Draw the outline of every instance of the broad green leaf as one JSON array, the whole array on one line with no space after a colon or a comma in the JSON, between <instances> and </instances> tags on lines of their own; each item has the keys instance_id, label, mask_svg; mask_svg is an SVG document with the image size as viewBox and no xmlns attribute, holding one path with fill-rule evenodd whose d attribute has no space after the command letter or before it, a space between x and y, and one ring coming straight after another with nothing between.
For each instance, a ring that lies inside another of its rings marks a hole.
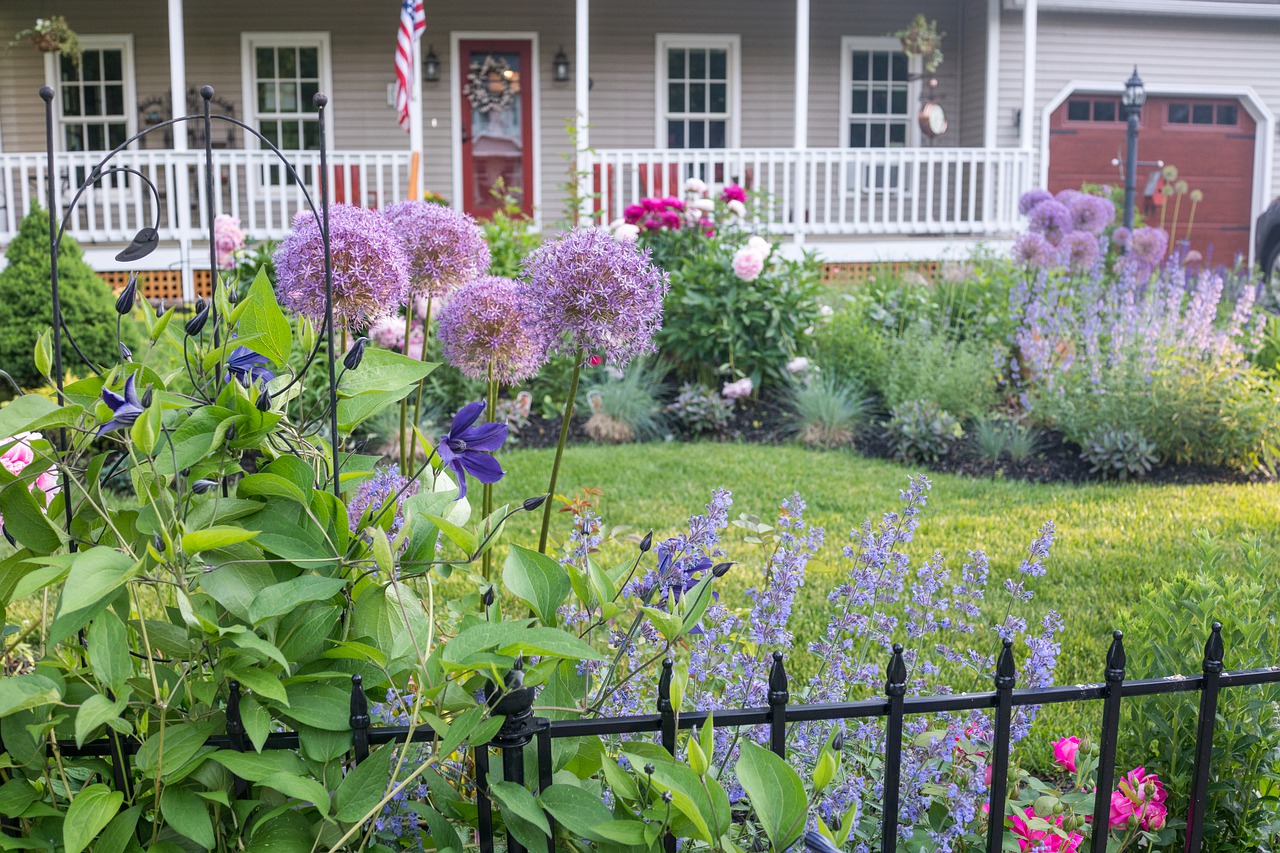
<instances>
[{"instance_id":1,"label":"broad green leaf","mask_svg":"<svg viewBox=\"0 0 1280 853\"><path fill-rule=\"evenodd\" d=\"M230 563L218 566L215 570L202 573L196 578L200 588L234 616L247 622L251 621L248 610L261 592L276 582L274 575L264 565L251 563Z\"/></svg>"},{"instance_id":2,"label":"broad green leaf","mask_svg":"<svg viewBox=\"0 0 1280 853\"><path fill-rule=\"evenodd\" d=\"M97 606L105 603L108 597L141 568L118 550L99 545L76 555L63 590L57 616L50 630L50 642L59 640L83 626Z\"/></svg>"},{"instance_id":3,"label":"broad green leaf","mask_svg":"<svg viewBox=\"0 0 1280 853\"><path fill-rule=\"evenodd\" d=\"M289 665L287 658L279 648L245 629L244 626L232 626L241 630L223 629L234 644L265 659L273 660L287 669Z\"/></svg>"},{"instance_id":4,"label":"broad green leaf","mask_svg":"<svg viewBox=\"0 0 1280 853\"><path fill-rule=\"evenodd\" d=\"M438 527L443 534L468 556L475 552L478 546L478 541L473 534L445 518L435 515L428 515L427 518Z\"/></svg>"},{"instance_id":5,"label":"broad green leaf","mask_svg":"<svg viewBox=\"0 0 1280 853\"><path fill-rule=\"evenodd\" d=\"M182 536L181 543L182 550L188 554L194 554L202 551L226 547L251 540L257 536L257 531L235 526L215 526L186 533Z\"/></svg>"},{"instance_id":6,"label":"broad green leaf","mask_svg":"<svg viewBox=\"0 0 1280 853\"><path fill-rule=\"evenodd\" d=\"M193 790L176 786L165 786L160 801L160 809L166 824L177 833L191 840L205 849L213 849L215 845L215 837L206 801L197 795Z\"/></svg>"},{"instance_id":7,"label":"broad green leaf","mask_svg":"<svg viewBox=\"0 0 1280 853\"><path fill-rule=\"evenodd\" d=\"M513 544L506 559L502 577L504 585L515 595L530 605L543 624L554 626L557 620L556 612L571 592L571 583L567 572L558 561L543 554Z\"/></svg>"},{"instance_id":8,"label":"broad green leaf","mask_svg":"<svg viewBox=\"0 0 1280 853\"><path fill-rule=\"evenodd\" d=\"M124 692L126 682L133 674L127 628L114 612L105 611L94 619L88 632L88 653L92 672L101 683L109 687L117 696Z\"/></svg>"},{"instance_id":9,"label":"broad green leaf","mask_svg":"<svg viewBox=\"0 0 1280 853\"><path fill-rule=\"evenodd\" d=\"M280 713L308 726L330 732L347 732L350 728L350 692L329 684L314 683L290 684L288 690L290 705Z\"/></svg>"},{"instance_id":10,"label":"broad green leaf","mask_svg":"<svg viewBox=\"0 0 1280 853\"><path fill-rule=\"evenodd\" d=\"M114 701L103 695L95 693L83 702L77 712L75 722L75 739L77 746L82 746L97 729L111 720L116 719L128 704L123 699Z\"/></svg>"},{"instance_id":11,"label":"broad green leaf","mask_svg":"<svg viewBox=\"0 0 1280 853\"><path fill-rule=\"evenodd\" d=\"M15 436L23 432L44 430L57 426L68 426L73 424L81 409L75 406L61 407L52 400L37 394L28 394L17 397L0 409L0 436Z\"/></svg>"},{"instance_id":12,"label":"broad green leaf","mask_svg":"<svg viewBox=\"0 0 1280 853\"><path fill-rule=\"evenodd\" d=\"M57 530L47 517L45 509L38 503L27 482L15 478L0 489L0 515L3 515L5 530L21 544L40 554L50 554L61 546L62 540Z\"/></svg>"},{"instance_id":13,"label":"broad green leaf","mask_svg":"<svg viewBox=\"0 0 1280 853\"><path fill-rule=\"evenodd\" d=\"M214 725L207 723L187 723L168 724L164 727L162 736L159 730L150 734L136 753L136 764L145 776L152 777L160 770L162 778L176 771L196 756L214 730Z\"/></svg>"},{"instance_id":14,"label":"broad green leaf","mask_svg":"<svg viewBox=\"0 0 1280 853\"><path fill-rule=\"evenodd\" d=\"M249 620L256 624L270 618L292 612L303 603L330 599L347 586L347 580L340 578L329 578L312 575L305 575L271 586L263 590L249 607Z\"/></svg>"},{"instance_id":15,"label":"broad green leaf","mask_svg":"<svg viewBox=\"0 0 1280 853\"><path fill-rule=\"evenodd\" d=\"M263 753L263 747L274 724L270 713L252 697L243 697L241 701L241 714L247 736L253 746L259 753Z\"/></svg>"},{"instance_id":16,"label":"broad green leaf","mask_svg":"<svg viewBox=\"0 0 1280 853\"><path fill-rule=\"evenodd\" d=\"M369 756L349 772L335 791L335 817L339 822L349 823L359 821L375 809L387 791L391 781L392 763L397 751L397 744L384 744L371 752Z\"/></svg>"},{"instance_id":17,"label":"broad green leaf","mask_svg":"<svg viewBox=\"0 0 1280 853\"><path fill-rule=\"evenodd\" d=\"M392 404L408 396L413 390L413 385L407 385L395 390L373 391L365 392L353 397L339 399L337 409L340 432L349 432L370 417L387 408ZM366 350L366 357L375 352L388 352L384 350L376 350L372 349ZM361 370L365 367L362 363Z\"/></svg>"},{"instance_id":18,"label":"broad green leaf","mask_svg":"<svg viewBox=\"0 0 1280 853\"><path fill-rule=\"evenodd\" d=\"M292 774L284 773L275 773L259 779L258 784L278 791L292 798L315 805L322 814L327 815L330 809L329 795L324 786L315 780Z\"/></svg>"},{"instance_id":19,"label":"broad green leaf","mask_svg":"<svg viewBox=\"0 0 1280 853\"><path fill-rule=\"evenodd\" d=\"M261 469L263 472L284 478L297 487L297 489L305 493L312 491L315 487L316 473L308 463L293 455L284 455L274 460ZM343 472L353 470L351 460L347 459L343 464ZM380 461L380 456L374 458Z\"/></svg>"},{"instance_id":20,"label":"broad green leaf","mask_svg":"<svg viewBox=\"0 0 1280 853\"><path fill-rule=\"evenodd\" d=\"M124 799L123 792L112 791L104 784L94 784L86 787L76 795L67 810L63 826L63 839L67 853L81 853L107 825L120 809Z\"/></svg>"},{"instance_id":21,"label":"broad green leaf","mask_svg":"<svg viewBox=\"0 0 1280 853\"><path fill-rule=\"evenodd\" d=\"M7 677L0 679L0 717L5 717L20 711L60 701L60 693L56 684L43 676L36 674L27 674L14 677Z\"/></svg>"},{"instance_id":22,"label":"broad green leaf","mask_svg":"<svg viewBox=\"0 0 1280 853\"><path fill-rule=\"evenodd\" d=\"M233 750L219 750L210 754L209 759L220 764L236 776L254 783L274 774L286 774L301 775L306 773L306 766L295 752L282 750L270 750L259 753L243 753Z\"/></svg>"},{"instance_id":23,"label":"broad green leaf","mask_svg":"<svg viewBox=\"0 0 1280 853\"><path fill-rule=\"evenodd\" d=\"M339 394L351 398L358 394L414 387L437 367L437 363L425 362L385 349L368 347L358 369L345 372L339 386Z\"/></svg>"},{"instance_id":24,"label":"broad green leaf","mask_svg":"<svg viewBox=\"0 0 1280 853\"><path fill-rule=\"evenodd\" d=\"M294 501L304 506L309 504L310 499L308 495L289 480L277 474L264 472L245 476L237 486L237 496L243 498L256 496L279 497Z\"/></svg>"},{"instance_id":25,"label":"broad green leaf","mask_svg":"<svg viewBox=\"0 0 1280 853\"><path fill-rule=\"evenodd\" d=\"M260 697L277 702L287 707L289 703L285 688L277 675L253 667L241 665L230 668L228 672L228 676L239 681L242 685Z\"/></svg>"},{"instance_id":26,"label":"broad green leaf","mask_svg":"<svg viewBox=\"0 0 1280 853\"><path fill-rule=\"evenodd\" d=\"M611 822L613 817L598 795L577 786L569 784L553 784L539 794L538 799L556 822L574 836L583 836L596 841L607 841L593 830L597 825Z\"/></svg>"},{"instance_id":27,"label":"broad green leaf","mask_svg":"<svg viewBox=\"0 0 1280 853\"><path fill-rule=\"evenodd\" d=\"M292 345L292 328L277 301L265 267L260 268L242 303L238 327L241 335L254 336L258 339L253 349L268 358L278 367L283 367L287 364Z\"/></svg>"},{"instance_id":28,"label":"broad green leaf","mask_svg":"<svg viewBox=\"0 0 1280 853\"><path fill-rule=\"evenodd\" d=\"M190 467L207 458L215 447L215 441L220 442L226 428L219 428L235 416L235 412L219 406L204 406L197 409L183 420L176 430L166 434L167 438L157 449L153 462L157 474L173 476L183 469Z\"/></svg>"},{"instance_id":29,"label":"broad green leaf","mask_svg":"<svg viewBox=\"0 0 1280 853\"><path fill-rule=\"evenodd\" d=\"M510 831L527 849L535 850L544 848L550 835L550 828L545 815L531 793L525 788L512 782L500 781L490 783L489 792L501 811Z\"/></svg>"},{"instance_id":30,"label":"broad green leaf","mask_svg":"<svg viewBox=\"0 0 1280 853\"><path fill-rule=\"evenodd\" d=\"M603 656L588 644L569 633L554 628L542 627L534 627L520 632L511 643L501 644L497 650L500 654L509 654L522 653L527 656L535 655L566 658L572 660L605 660Z\"/></svg>"},{"instance_id":31,"label":"broad green leaf","mask_svg":"<svg viewBox=\"0 0 1280 853\"><path fill-rule=\"evenodd\" d=\"M69 564L50 566L32 571L22 576L15 584L11 593L7 598L11 601L17 601L43 589L52 584L63 580L69 570Z\"/></svg>"},{"instance_id":32,"label":"broad green leaf","mask_svg":"<svg viewBox=\"0 0 1280 853\"><path fill-rule=\"evenodd\" d=\"M40 795L27 779L15 777L10 779L0 786L0 815L11 818L17 816L38 799Z\"/></svg>"},{"instance_id":33,"label":"broad green leaf","mask_svg":"<svg viewBox=\"0 0 1280 853\"><path fill-rule=\"evenodd\" d=\"M776 851L786 850L796 841L804 830L807 814L807 797L802 780L786 761L748 739L741 741L739 757L735 770L738 780L745 790L759 821Z\"/></svg>"},{"instance_id":34,"label":"broad green leaf","mask_svg":"<svg viewBox=\"0 0 1280 853\"><path fill-rule=\"evenodd\" d=\"M141 806L135 806L116 815L98 837L93 849L94 853L123 853L134 838L134 833L142 811Z\"/></svg>"},{"instance_id":35,"label":"broad green leaf","mask_svg":"<svg viewBox=\"0 0 1280 853\"><path fill-rule=\"evenodd\" d=\"M443 646L442 661L446 669L465 668L466 662L478 654L492 650L501 644L513 642L528 629L532 620L511 620L495 623L487 622L473 625L463 630Z\"/></svg>"},{"instance_id":36,"label":"broad green leaf","mask_svg":"<svg viewBox=\"0 0 1280 853\"><path fill-rule=\"evenodd\" d=\"M654 607L643 606L642 609L667 642L672 642L681 635L683 628L683 620L679 617Z\"/></svg>"},{"instance_id":37,"label":"broad green leaf","mask_svg":"<svg viewBox=\"0 0 1280 853\"><path fill-rule=\"evenodd\" d=\"M673 806L686 817L703 840L712 843L727 831L729 826L729 802L724 790L713 777L701 778L685 764L674 761L668 753L658 745L638 742L628 742L623 745L623 753L635 768L651 763L656 767L651 779L656 790L671 792Z\"/></svg>"}]
</instances>

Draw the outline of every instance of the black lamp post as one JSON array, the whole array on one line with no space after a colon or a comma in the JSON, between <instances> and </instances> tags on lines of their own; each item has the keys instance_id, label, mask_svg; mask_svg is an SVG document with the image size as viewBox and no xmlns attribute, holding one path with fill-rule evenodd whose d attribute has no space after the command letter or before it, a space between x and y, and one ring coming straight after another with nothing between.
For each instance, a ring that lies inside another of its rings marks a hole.
<instances>
[{"instance_id":1,"label":"black lamp post","mask_svg":"<svg viewBox=\"0 0 1280 853\"><path fill-rule=\"evenodd\" d=\"M1135 65L1133 73L1126 83L1121 99L1121 107L1127 122L1127 143L1125 169L1124 228L1133 229L1137 184L1137 144L1141 111L1146 99L1145 87Z\"/></svg>"}]
</instances>

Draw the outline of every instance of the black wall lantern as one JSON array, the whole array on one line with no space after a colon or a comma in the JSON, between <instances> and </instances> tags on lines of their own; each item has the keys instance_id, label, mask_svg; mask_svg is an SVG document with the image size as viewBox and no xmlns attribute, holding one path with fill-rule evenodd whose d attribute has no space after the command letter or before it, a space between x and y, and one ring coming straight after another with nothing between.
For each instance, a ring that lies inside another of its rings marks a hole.
<instances>
[{"instance_id":1,"label":"black wall lantern","mask_svg":"<svg viewBox=\"0 0 1280 853\"><path fill-rule=\"evenodd\" d=\"M424 78L426 82L437 83L440 79L440 64L438 56L434 52L433 47L429 46L428 51L423 60Z\"/></svg>"},{"instance_id":2,"label":"black wall lantern","mask_svg":"<svg viewBox=\"0 0 1280 853\"><path fill-rule=\"evenodd\" d=\"M553 78L555 82L560 83L568 82L570 78L570 61L568 57L561 46L553 59Z\"/></svg>"}]
</instances>

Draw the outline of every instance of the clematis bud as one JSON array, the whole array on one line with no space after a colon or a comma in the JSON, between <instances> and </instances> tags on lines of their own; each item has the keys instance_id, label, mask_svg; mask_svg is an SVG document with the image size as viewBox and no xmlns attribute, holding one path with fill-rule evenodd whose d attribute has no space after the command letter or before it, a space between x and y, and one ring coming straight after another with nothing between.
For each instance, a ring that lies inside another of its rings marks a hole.
<instances>
[{"instance_id":1,"label":"clematis bud","mask_svg":"<svg viewBox=\"0 0 1280 853\"><path fill-rule=\"evenodd\" d=\"M153 388L149 385L142 395L140 402L143 408L149 408L153 398Z\"/></svg>"},{"instance_id":2,"label":"clematis bud","mask_svg":"<svg viewBox=\"0 0 1280 853\"><path fill-rule=\"evenodd\" d=\"M115 305L116 312L123 316L129 314L132 310L135 302L138 276L136 272L132 272L126 286L118 296Z\"/></svg>"},{"instance_id":3,"label":"clematis bud","mask_svg":"<svg viewBox=\"0 0 1280 853\"><path fill-rule=\"evenodd\" d=\"M164 553L166 546L164 539L158 532L153 537L153 548L159 553Z\"/></svg>"},{"instance_id":4,"label":"clematis bud","mask_svg":"<svg viewBox=\"0 0 1280 853\"><path fill-rule=\"evenodd\" d=\"M129 347L122 342L118 342L118 349L122 360L127 362L132 360L132 353Z\"/></svg>"},{"instance_id":5,"label":"clematis bud","mask_svg":"<svg viewBox=\"0 0 1280 853\"><path fill-rule=\"evenodd\" d=\"M712 569L712 573L714 577L719 578L724 577L736 563L734 562L725 562L715 565Z\"/></svg>"},{"instance_id":6,"label":"clematis bud","mask_svg":"<svg viewBox=\"0 0 1280 853\"><path fill-rule=\"evenodd\" d=\"M548 496L544 494L539 496L525 499L522 504L523 511L531 512L537 510L546 500Z\"/></svg>"},{"instance_id":7,"label":"clematis bud","mask_svg":"<svg viewBox=\"0 0 1280 853\"><path fill-rule=\"evenodd\" d=\"M642 539L638 547L643 554L649 551L652 545L653 536L653 532L651 529Z\"/></svg>"},{"instance_id":8,"label":"clematis bud","mask_svg":"<svg viewBox=\"0 0 1280 853\"><path fill-rule=\"evenodd\" d=\"M204 494L215 489L219 485L217 481L208 479L200 479L191 484L192 491L197 494Z\"/></svg>"},{"instance_id":9,"label":"clematis bud","mask_svg":"<svg viewBox=\"0 0 1280 853\"><path fill-rule=\"evenodd\" d=\"M661 798L664 803L670 804L673 799L672 791L668 790L662 792Z\"/></svg>"},{"instance_id":10,"label":"clematis bud","mask_svg":"<svg viewBox=\"0 0 1280 853\"><path fill-rule=\"evenodd\" d=\"M236 434L236 430L234 425L229 426L225 432L225 439L228 441L234 441Z\"/></svg>"},{"instance_id":11,"label":"clematis bud","mask_svg":"<svg viewBox=\"0 0 1280 853\"><path fill-rule=\"evenodd\" d=\"M831 747L832 750L837 753L842 751L844 739L843 732L838 732L833 739Z\"/></svg>"},{"instance_id":12,"label":"clematis bud","mask_svg":"<svg viewBox=\"0 0 1280 853\"><path fill-rule=\"evenodd\" d=\"M482 602L485 608L492 606L496 600L495 587L491 584L485 591L482 596Z\"/></svg>"},{"instance_id":13,"label":"clematis bud","mask_svg":"<svg viewBox=\"0 0 1280 853\"><path fill-rule=\"evenodd\" d=\"M263 388L256 402L256 408L262 412L266 412L270 410L272 401L270 395L267 390Z\"/></svg>"},{"instance_id":14,"label":"clematis bud","mask_svg":"<svg viewBox=\"0 0 1280 853\"><path fill-rule=\"evenodd\" d=\"M196 312L186 323L184 327L185 332L190 337L198 336L203 329L208 319L209 313L209 306L201 299L196 302Z\"/></svg>"},{"instance_id":15,"label":"clematis bud","mask_svg":"<svg viewBox=\"0 0 1280 853\"><path fill-rule=\"evenodd\" d=\"M646 763L643 769L646 775L651 776L655 772L656 768L654 764L650 763Z\"/></svg>"},{"instance_id":16,"label":"clematis bud","mask_svg":"<svg viewBox=\"0 0 1280 853\"><path fill-rule=\"evenodd\" d=\"M238 303L239 297L236 291L233 289L227 292L227 299L229 304L234 305Z\"/></svg>"},{"instance_id":17,"label":"clematis bud","mask_svg":"<svg viewBox=\"0 0 1280 853\"><path fill-rule=\"evenodd\" d=\"M354 371L358 367L362 360L366 346L369 340L368 337L362 336L357 338L352 347L343 359L343 364L346 369Z\"/></svg>"}]
</instances>

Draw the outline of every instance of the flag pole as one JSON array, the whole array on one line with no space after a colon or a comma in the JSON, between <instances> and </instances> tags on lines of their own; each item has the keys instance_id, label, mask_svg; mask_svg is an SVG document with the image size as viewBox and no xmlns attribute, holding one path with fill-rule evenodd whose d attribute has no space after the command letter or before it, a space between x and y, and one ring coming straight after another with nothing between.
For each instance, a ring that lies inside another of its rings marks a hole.
<instances>
[{"instance_id":1,"label":"flag pole","mask_svg":"<svg viewBox=\"0 0 1280 853\"><path fill-rule=\"evenodd\" d=\"M416 200L420 198L420 174L423 146L422 83L423 79L421 37L411 38L412 63L413 73L410 91L409 112L409 129L411 154L409 184L409 200Z\"/></svg>"}]
</instances>

